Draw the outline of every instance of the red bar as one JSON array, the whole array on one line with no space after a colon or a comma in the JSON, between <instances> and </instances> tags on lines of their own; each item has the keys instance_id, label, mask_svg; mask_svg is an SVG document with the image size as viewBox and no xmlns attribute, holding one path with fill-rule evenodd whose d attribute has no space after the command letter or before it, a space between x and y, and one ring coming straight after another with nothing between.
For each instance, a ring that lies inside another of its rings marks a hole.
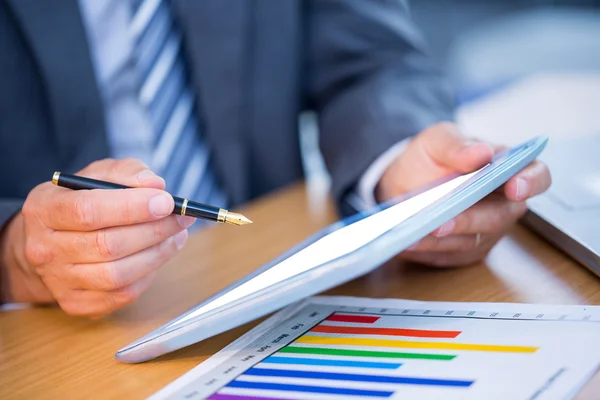
<instances>
[{"instance_id":1,"label":"red bar","mask_svg":"<svg viewBox=\"0 0 600 400\"><path fill-rule=\"evenodd\" d=\"M462 331L450 331L428 330L410 329L388 328L360 327L332 326L328 325L317 325L310 332L328 333L351 334L376 335L401 336L409 337L432 338L456 338Z\"/></svg>"},{"instance_id":2,"label":"red bar","mask_svg":"<svg viewBox=\"0 0 600 400\"><path fill-rule=\"evenodd\" d=\"M342 322L355 323L365 323L370 324L375 322L380 318L372 316L354 315L338 314L334 314L325 319L328 321Z\"/></svg>"}]
</instances>

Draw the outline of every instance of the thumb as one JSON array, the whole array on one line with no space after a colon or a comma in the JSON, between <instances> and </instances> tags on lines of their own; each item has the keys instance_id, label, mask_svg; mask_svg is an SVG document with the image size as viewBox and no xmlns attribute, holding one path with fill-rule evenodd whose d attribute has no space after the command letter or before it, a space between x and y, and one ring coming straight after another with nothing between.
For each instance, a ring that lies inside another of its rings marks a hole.
<instances>
[{"instance_id":1,"label":"thumb","mask_svg":"<svg viewBox=\"0 0 600 400\"><path fill-rule=\"evenodd\" d=\"M431 161L441 168L462 173L466 173L474 171L482 167L486 164L490 162L494 154L494 150L492 146L488 144L468 139L461 135L457 126L450 123L441 123L428 128L415 138L415 144L421 147L424 153L428 155Z\"/></svg>"}]
</instances>

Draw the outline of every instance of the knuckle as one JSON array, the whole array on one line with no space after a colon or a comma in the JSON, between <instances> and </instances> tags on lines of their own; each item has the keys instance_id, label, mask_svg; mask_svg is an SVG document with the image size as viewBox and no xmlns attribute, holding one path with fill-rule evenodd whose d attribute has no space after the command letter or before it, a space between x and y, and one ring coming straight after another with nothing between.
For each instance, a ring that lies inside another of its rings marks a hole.
<instances>
[{"instance_id":1,"label":"knuckle","mask_svg":"<svg viewBox=\"0 0 600 400\"><path fill-rule=\"evenodd\" d=\"M72 211L72 216L74 223L86 229L91 229L95 224L96 217L95 214L95 208L90 200L85 196L79 196L73 204Z\"/></svg>"},{"instance_id":2,"label":"knuckle","mask_svg":"<svg viewBox=\"0 0 600 400\"><path fill-rule=\"evenodd\" d=\"M112 234L109 230L104 229L99 231L95 234L95 249L98 255L103 259L109 259L111 260L117 258L119 253L118 249L119 245L119 241L114 238L114 234Z\"/></svg>"},{"instance_id":3,"label":"knuckle","mask_svg":"<svg viewBox=\"0 0 600 400\"><path fill-rule=\"evenodd\" d=\"M28 238L25 243L25 255L26 259L30 265L35 266L40 266L49 263L52 258L52 254L51 247L49 246L43 241L31 238Z\"/></svg>"}]
</instances>

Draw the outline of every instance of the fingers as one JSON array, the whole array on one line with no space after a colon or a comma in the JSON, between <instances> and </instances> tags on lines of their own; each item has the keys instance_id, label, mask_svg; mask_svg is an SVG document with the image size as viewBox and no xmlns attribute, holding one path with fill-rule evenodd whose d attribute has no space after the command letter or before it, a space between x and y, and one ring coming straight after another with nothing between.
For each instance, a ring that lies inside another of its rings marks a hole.
<instances>
[{"instance_id":1,"label":"fingers","mask_svg":"<svg viewBox=\"0 0 600 400\"><path fill-rule=\"evenodd\" d=\"M537 160L512 177L504 186L504 193L509 200L518 201L523 201L529 198L545 192L551 185L551 176L548 167L542 162Z\"/></svg>"},{"instance_id":2,"label":"fingers","mask_svg":"<svg viewBox=\"0 0 600 400\"><path fill-rule=\"evenodd\" d=\"M91 231L109 227L135 224L158 220L171 214L174 208L174 200L168 193L158 189L150 188L145 188L110 190L87 190L73 191L66 189L53 187L50 183L40 185L39 190L35 190L24 206L23 211L25 217L39 217L44 226L53 230L84 231Z\"/></svg>"},{"instance_id":3,"label":"fingers","mask_svg":"<svg viewBox=\"0 0 600 400\"><path fill-rule=\"evenodd\" d=\"M75 289L81 289L103 291L113 291L130 285L141 279L148 274L158 269L176 254L184 245L188 236L187 230L183 230L175 235L155 245L116 261L93 264L81 264L72 266L69 271L69 285Z\"/></svg>"},{"instance_id":4,"label":"fingers","mask_svg":"<svg viewBox=\"0 0 600 400\"><path fill-rule=\"evenodd\" d=\"M104 160L96 162L79 171L80 175L122 184L133 188L114 190L88 190L74 191L55 186L48 182L39 185L28 195L21 212L25 234L23 248L27 267L38 274L51 295L67 313L74 315L100 316L108 313L136 299L143 290L149 285L156 270L175 254L187 240L187 229L195 219L171 216L174 206L174 199L164 191L165 182L137 159L121 160Z\"/></svg>"},{"instance_id":5,"label":"fingers","mask_svg":"<svg viewBox=\"0 0 600 400\"><path fill-rule=\"evenodd\" d=\"M472 265L482 261L489 251L489 248L481 249L477 251L465 252L405 252L400 254L399 258L408 261L435 267L456 267Z\"/></svg>"},{"instance_id":6,"label":"fingers","mask_svg":"<svg viewBox=\"0 0 600 400\"><path fill-rule=\"evenodd\" d=\"M527 209L526 203L522 202L514 202L504 199L490 198L486 198L465 211L452 220L446 223L432 233L433 236L440 237L457 234L491 234L499 232L504 232L522 216Z\"/></svg>"},{"instance_id":7,"label":"fingers","mask_svg":"<svg viewBox=\"0 0 600 400\"><path fill-rule=\"evenodd\" d=\"M23 207L23 214L28 223L55 230L89 231L108 227L152 221L170 214L174 206L172 197L164 192L164 180L153 173L140 161L135 159L117 160L108 159L92 163L78 174L97 179L101 179L134 187L145 187L149 189L129 190L89 190L73 191L55 186L48 182L41 184L31 191Z\"/></svg>"},{"instance_id":8,"label":"fingers","mask_svg":"<svg viewBox=\"0 0 600 400\"><path fill-rule=\"evenodd\" d=\"M188 228L194 222L193 218L172 215L161 220L147 223L114 227L88 232L67 232L59 231L52 234L52 241L47 244L56 247L62 259L74 264L81 263L97 263L118 260L159 243Z\"/></svg>"},{"instance_id":9,"label":"fingers","mask_svg":"<svg viewBox=\"0 0 600 400\"><path fill-rule=\"evenodd\" d=\"M68 315L76 316L98 318L108 314L120 308L133 302L145 291L155 278L156 273L152 272L131 284L113 291L102 291L82 290L72 291L68 298L61 299L57 299L60 306Z\"/></svg>"},{"instance_id":10,"label":"fingers","mask_svg":"<svg viewBox=\"0 0 600 400\"><path fill-rule=\"evenodd\" d=\"M437 237L430 235L423 238L419 242L407 249L408 252L466 252L471 251L481 246L485 246L493 236L489 235L480 235L480 239L478 241L476 234L458 234L444 237Z\"/></svg>"},{"instance_id":11,"label":"fingers","mask_svg":"<svg viewBox=\"0 0 600 400\"><path fill-rule=\"evenodd\" d=\"M490 162L494 154L494 150L492 146L485 143L468 140L461 135L456 125L448 123L444 123L434 125L424 131L414 139L416 144L419 144L435 163L452 170L464 173L472 172Z\"/></svg>"},{"instance_id":12,"label":"fingers","mask_svg":"<svg viewBox=\"0 0 600 400\"><path fill-rule=\"evenodd\" d=\"M452 220L447 222L431 234L401 253L400 258L414 262L436 266L456 266L467 265L481 261L497 242L526 210L526 204L522 202L514 202L496 197L489 197L476 204Z\"/></svg>"},{"instance_id":13,"label":"fingers","mask_svg":"<svg viewBox=\"0 0 600 400\"><path fill-rule=\"evenodd\" d=\"M483 261L490 251L501 238L503 234L498 233L482 236L478 244L475 235L461 235L455 239L451 236L440 239L438 243L434 243L428 238L409 250L405 251L399 255L399 258L408 261L436 267L451 267L468 266Z\"/></svg>"},{"instance_id":14,"label":"fingers","mask_svg":"<svg viewBox=\"0 0 600 400\"><path fill-rule=\"evenodd\" d=\"M79 175L95 179L103 180L133 187L146 187L164 190L165 186L165 180L153 173L144 163L137 159L129 158L124 160L106 159L94 162L78 172L77 175Z\"/></svg>"}]
</instances>

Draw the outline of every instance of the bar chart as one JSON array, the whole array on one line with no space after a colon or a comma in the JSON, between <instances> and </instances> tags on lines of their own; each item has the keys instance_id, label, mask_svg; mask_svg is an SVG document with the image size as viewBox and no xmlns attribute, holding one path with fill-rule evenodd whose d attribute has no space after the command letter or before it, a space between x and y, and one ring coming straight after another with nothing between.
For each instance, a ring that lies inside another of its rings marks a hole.
<instances>
[{"instance_id":1,"label":"bar chart","mask_svg":"<svg viewBox=\"0 0 600 400\"><path fill-rule=\"evenodd\" d=\"M277 396L285 396L285 392L310 395L330 395L389 398L394 394L394 390L361 389L354 386L365 387L370 384L411 385L459 388L468 388L474 384L475 379L448 379L382 374L381 371L398 370L409 360L426 360L430 362L450 362L457 358L457 354L447 354L442 351L463 351L521 353L535 353L539 347L472 343L456 343L439 339L454 339L460 336L461 331L424 329L394 328L388 325L398 325L397 319L403 317L334 313L287 346L262 361L231 382L220 392L209 398L216 400L261 400L270 398L244 394L227 394L231 388L270 392ZM337 372L341 369L360 369L363 373ZM329 367L325 370L305 369L304 366ZM393 362L373 361L382 358L405 361ZM412 351L426 349L435 352L421 353ZM356 357L373 360L357 362ZM336 382L335 386L322 384ZM417 338L420 340L408 340L408 338ZM385 349L379 351L371 348ZM406 350L400 353L397 349ZM293 383L280 383L284 381Z\"/></svg>"},{"instance_id":2,"label":"bar chart","mask_svg":"<svg viewBox=\"0 0 600 400\"><path fill-rule=\"evenodd\" d=\"M198 376L189 376L172 395L165 398L229 400L306 399L469 399L552 399L560 391L565 392L586 371L597 366L600 359L600 347L594 337L600 333L600 314L597 321L582 317L574 321L564 315L551 315L542 307L537 313L501 312L490 310L476 311L358 307L328 304L307 306L295 315L276 323L256 337L252 336L238 348ZM567 341L570 352L563 351ZM581 330L582 324L591 326Z\"/></svg>"}]
</instances>

